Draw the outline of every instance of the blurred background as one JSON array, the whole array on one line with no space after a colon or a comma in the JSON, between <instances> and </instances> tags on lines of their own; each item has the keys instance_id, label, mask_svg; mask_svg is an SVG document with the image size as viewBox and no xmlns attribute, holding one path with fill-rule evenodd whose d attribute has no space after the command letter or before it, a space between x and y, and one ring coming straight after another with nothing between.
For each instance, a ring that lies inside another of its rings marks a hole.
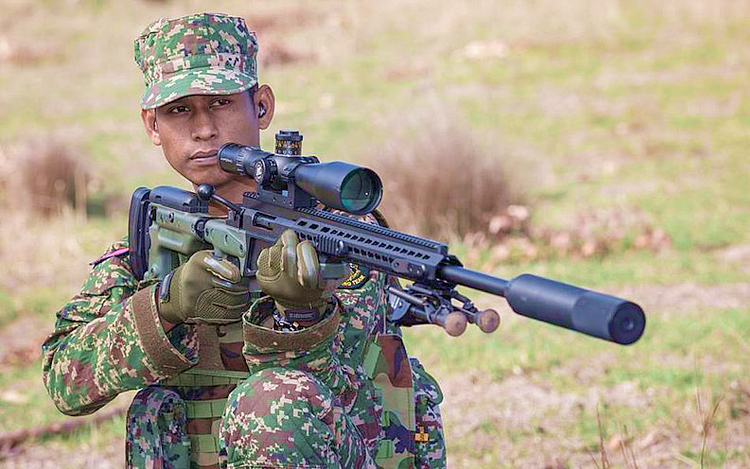
<instances>
[{"instance_id":1,"label":"blurred background","mask_svg":"<svg viewBox=\"0 0 750 469\"><path fill-rule=\"evenodd\" d=\"M263 136L263 147L271 148L275 131L293 127L304 133L304 151L327 160L342 159L373 167L385 182L383 211L393 227L448 242L468 267L506 278L529 272L623 296L643 304L648 319L645 336L633 346L623 347L515 316L500 298L470 293L480 306L497 308L504 322L492 336L474 329L452 339L439 328L422 326L406 332L407 347L441 383L449 465L454 468L539 467L750 467L750 193L748 189L750 130L750 2L737 0L507 0L462 2L435 0L277 2L214 1L210 9L244 16L260 40L260 79L274 88L278 105L273 125ZM130 193L139 185L185 185L146 138L138 116L143 79L133 60L133 39L154 19L202 11L206 5L196 1L3 0L0 21L0 292L0 467L124 467L124 395L91 418L67 418L55 410L41 383L41 343L54 326L56 310L76 292L89 272L88 263L126 233Z\"/></svg>"}]
</instances>

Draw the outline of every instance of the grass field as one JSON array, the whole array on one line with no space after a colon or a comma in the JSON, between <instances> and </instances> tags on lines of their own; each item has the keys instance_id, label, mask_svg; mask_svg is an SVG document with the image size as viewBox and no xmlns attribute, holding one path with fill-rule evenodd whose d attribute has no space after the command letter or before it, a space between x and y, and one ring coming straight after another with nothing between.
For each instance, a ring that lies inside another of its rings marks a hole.
<instances>
[{"instance_id":1,"label":"grass field","mask_svg":"<svg viewBox=\"0 0 750 469\"><path fill-rule=\"evenodd\" d=\"M523 228L499 238L480 225L469 236L441 233L467 266L507 278L528 272L625 296L642 304L648 317L645 336L634 346L622 347L515 316L499 298L472 294L478 304L499 310L504 322L492 336L473 330L453 339L437 328L420 327L406 332L407 346L442 384L449 465L454 468L540 467L750 467L750 161L745 153L750 144L750 2L723 0L476 1L282 2L214 2L212 9L246 16L261 40L261 81L271 83L277 95L277 116L262 142L269 148L276 129L300 128L308 153L370 165L382 175L397 228L413 221L395 212L412 198L433 198L448 218L468 209L452 149L472 148L503 171L481 173L475 184L497 188L498 195L511 192L530 214ZM54 324L54 313L79 287L88 273L87 264L125 232L128 196L138 185L183 184L144 136L137 113L143 78L132 60L132 41L152 19L202 10L198 1L5 0L0 25L0 257L5 274L0 277L0 433L71 421L55 410L42 385L39 345ZM0 450L0 467L122 467L124 423L121 416ZM40 193L32 183L62 167L63 156L71 162L69 184ZM430 174L408 193L397 184L401 174ZM51 202L55 196L78 200L78 210ZM126 407L129 395L110 405ZM446 184L453 192L429 188Z\"/></svg>"}]
</instances>

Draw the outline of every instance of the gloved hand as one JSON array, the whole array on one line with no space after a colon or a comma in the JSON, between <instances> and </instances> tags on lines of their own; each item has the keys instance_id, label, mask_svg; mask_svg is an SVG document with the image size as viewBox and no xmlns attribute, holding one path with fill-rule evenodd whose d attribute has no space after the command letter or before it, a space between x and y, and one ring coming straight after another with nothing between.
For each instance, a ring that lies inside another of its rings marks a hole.
<instances>
[{"instance_id":1,"label":"gloved hand","mask_svg":"<svg viewBox=\"0 0 750 469\"><path fill-rule=\"evenodd\" d=\"M250 307L249 283L241 277L239 268L226 259L219 260L212 255L211 251L206 250L194 253L187 262L177 268L162 282L160 294L159 307L160 315L168 321L177 324L185 322L216 324L224 324L240 320L243 312Z\"/></svg>"},{"instance_id":2,"label":"gloved hand","mask_svg":"<svg viewBox=\"0 0 750 469\"><path fill-rule=\"evenodd\" d=\"M289 228L284 232L273 246L263 249L258 258L258 271L256 277L259 285L263 291L274 299L278 310L290 321L314 321L321 318L328 306L334 289L349 276L348 265L328 265L327 273L336 272L334 278L324 278L316 250L309 241L299 242L297 235Z\"/></svg>"}]
</instances>

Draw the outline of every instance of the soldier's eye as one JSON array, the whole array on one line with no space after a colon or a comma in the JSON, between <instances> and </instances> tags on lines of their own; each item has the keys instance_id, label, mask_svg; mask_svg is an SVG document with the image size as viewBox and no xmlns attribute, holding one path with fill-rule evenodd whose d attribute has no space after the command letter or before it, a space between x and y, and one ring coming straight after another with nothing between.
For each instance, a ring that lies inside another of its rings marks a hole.
<instances>
[{"instance_id":1,"label":"soldier's eye","mask_svg":"<svg viewBox=\"0 0 750 469\"><path fill-rule=\"evenodd\" d=\"M184 105L177 105L177 106L170 108L168 112L171 114L179 114L187 112L189 112L189 107Z\"/></svg>"},{"instance_id":2,"label":"soldier's eye","mask_svg":"<svg viewBox=\"0 0 750 469\"><path fill-rule=\"evenodd\" d=\"M232 100L228 98L220 98L212 102L212 106L215 107L221 107L226 106L232 103Z\"/></svg>"}]
</instances>

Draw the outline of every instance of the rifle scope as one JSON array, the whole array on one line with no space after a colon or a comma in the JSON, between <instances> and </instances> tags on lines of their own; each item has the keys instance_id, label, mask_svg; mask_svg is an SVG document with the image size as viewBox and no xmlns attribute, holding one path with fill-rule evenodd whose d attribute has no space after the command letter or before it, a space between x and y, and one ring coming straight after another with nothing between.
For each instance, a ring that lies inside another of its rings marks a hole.
<instances>
[{"instance_id":1,"label":"rifle scope","mask_svg":"<svg viewBox=\"0 0 750 469\"><path fill-rule=\"evenodd\" d=\"M377 207L382 197L382 183L378 175L372 170L349 163L338 161L320 163L316 156L297 156L281 155L264 151L257 147L243 146L231 143L222 146L218 153L220 167L227 172L244 176L253 177L260 189L281 193L292 185L304 191L327 206L358 215L369 213Z\"/></svg>"}]
</instances>

